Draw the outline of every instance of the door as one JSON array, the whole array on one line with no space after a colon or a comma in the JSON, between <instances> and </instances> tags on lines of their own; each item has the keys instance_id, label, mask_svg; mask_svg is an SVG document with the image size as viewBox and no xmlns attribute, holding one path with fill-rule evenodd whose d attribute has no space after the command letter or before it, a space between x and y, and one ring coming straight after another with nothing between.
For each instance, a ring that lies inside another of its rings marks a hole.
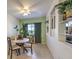
<instances>
[{"instance_id":1,"label":"door","mask_svg":"<svg viewBox=\"0 0 79 59\"><path fill-rule=\"evenodd\" d=\"M41 43L41 23L35 23L35 43Z\"/></svg>"}]
</instances>

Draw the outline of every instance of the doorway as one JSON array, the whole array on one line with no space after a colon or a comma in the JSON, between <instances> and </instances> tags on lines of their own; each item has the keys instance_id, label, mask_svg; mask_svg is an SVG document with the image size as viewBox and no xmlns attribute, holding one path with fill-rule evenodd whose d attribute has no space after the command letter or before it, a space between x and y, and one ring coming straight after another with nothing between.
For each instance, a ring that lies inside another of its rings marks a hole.
<instances>
[{"instance_id":1,"label":"doorway","mask_svg":"<svg viewBox=\"0 0 79 59\"><path fill-rule=\"evenodd\" d=\"M35 43L41 43L41 23L35 23Z\"/></svg>"},{"instance_id":2,"label":"doorway","mask_svg":"<svg viewBox=\"0 0 79 59\"><path fill-rule=\"evenodd\" d=\"M34 39L35 43L41 43L41 23L35 23L33 24L25 24L25 28L28 33L29 37L31 35L35 37L35 41Z\"/></svg>"}]
</instances>

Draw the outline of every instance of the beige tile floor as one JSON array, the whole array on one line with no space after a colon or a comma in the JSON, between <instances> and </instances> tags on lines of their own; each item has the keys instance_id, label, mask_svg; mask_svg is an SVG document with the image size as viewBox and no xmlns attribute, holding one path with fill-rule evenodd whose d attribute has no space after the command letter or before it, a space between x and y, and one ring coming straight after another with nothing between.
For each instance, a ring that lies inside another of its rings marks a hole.
<instances>
[{"instance_id":1,"label":"beige tile floor","mask_svg":"<svg viewBox=\"0 0 79 59\"><path fill-rule=\"evenodd\" d=\"M49 50L46 45L36 44L34 44L33 47L33 54L30 53L30 49L28 49L28 54L27 52L23 54L22 52L21 55L17 56L14 51L13 56L13 58L12 59L53 59L49 51ZM8 55L8 58L6 59L10 59Z\"/></svg>"}]
</instances>

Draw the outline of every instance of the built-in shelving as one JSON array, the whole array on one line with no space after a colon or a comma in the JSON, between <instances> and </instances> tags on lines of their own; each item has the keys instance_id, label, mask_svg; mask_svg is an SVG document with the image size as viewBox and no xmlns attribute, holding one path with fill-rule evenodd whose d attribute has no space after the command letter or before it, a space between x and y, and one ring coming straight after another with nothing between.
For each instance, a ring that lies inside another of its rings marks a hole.
<instances>
[{"instance_id":1,"label":"built-in shelving","mask_svg":"<svg viewBox=\"0 0 79 59\"><path fill-rule=\"evenodd\" d=\"M60 35L64 35L73 36L71 34L61 33L58 34Z\"/></svg>"},{"instance_id":2,"label":"built-in shelving","mask_svg":"<svg viewBox=\"0 0 79 59\"><path fill-rule=\"evenodd\" d=\"M61 18L60 18L58 23L60 24L58 24L59 30L58 28L59 35L58 33L59 39L59 41L68 42L68 43L72 43L72 41L69 41L67 40L69 36L70 39L72 36L72 32L70 35L70 31L69 33L71 27L67 26L69 27L66 27L66 23L69 23L67 22L72 21L72 17L67 18L66 20L64 20ZM71 26L72 26L72 25L71 24ZM72 39L71 38L71 40L72 40Z\"/></svg>"},{"instance_id":3,"label":"built-in shelving","mask_svg":"<svg viewBox=\"0 0 79 59\"><path fill-rule=\"evenodd\" d=\"M72 18L70 17L65 20L59 21L59 23L65 23L72 20Z\"/></svg>"}]
</instances>

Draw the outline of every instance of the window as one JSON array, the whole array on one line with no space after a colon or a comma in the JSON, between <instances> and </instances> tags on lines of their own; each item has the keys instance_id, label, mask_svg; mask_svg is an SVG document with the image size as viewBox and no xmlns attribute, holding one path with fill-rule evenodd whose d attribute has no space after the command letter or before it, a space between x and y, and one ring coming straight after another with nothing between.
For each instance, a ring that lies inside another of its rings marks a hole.
<instances>
[{"instance_id":1,"label":"window","mask_svg":"<svg viewBox=\"0 0 79 59\"><path fill-rule=\"evenodd\" d=\"M35 30L34 24L28 24L28 34L30 35L34 35L34 28Z\"/></svg>"}]
</instances>

